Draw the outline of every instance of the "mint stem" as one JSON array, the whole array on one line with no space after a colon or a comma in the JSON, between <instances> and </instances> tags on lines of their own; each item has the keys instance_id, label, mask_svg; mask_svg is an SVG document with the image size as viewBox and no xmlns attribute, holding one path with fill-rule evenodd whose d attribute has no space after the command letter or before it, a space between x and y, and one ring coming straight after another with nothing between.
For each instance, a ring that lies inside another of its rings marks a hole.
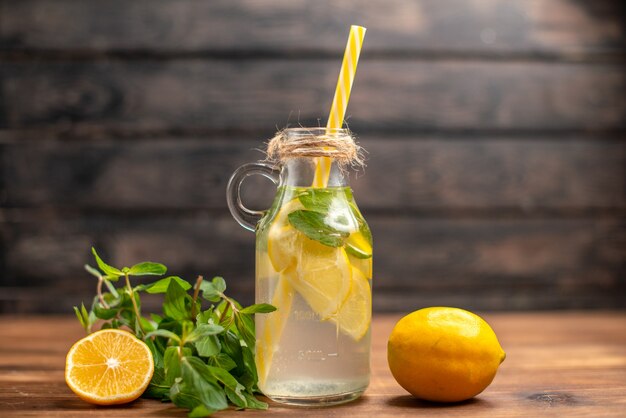
<instances>
[{"instance_id":1,"label":"mint stem","mask_svg":"<svg viewBox=\"0 0 626 418\"><path fill-rule=\"evenodd\" d=\"M197 314L196 310L196 306L201 284L203 280L203 276L199 275L197 278L194 288L194 289L191 312L192 320L195 324Z\"/></svg>"},{"instance_id":2,"label":"mint stem","mask_svg":"<svg viewBox=\"0 0 626 418\"><path fill-rule=\"evenodd\" d=\"M130 284L129 276L128 273L125 273L125 280L128 292L129 292L134 309L136 317L136 323L138 327L142 334L143 335L145 335L145 331L142 326L140 319L141 317L140 312L135 299L134 296L134 292Z\"/></svg>"},{"instance_id":3,"label":"mint stem","mask_svg":"<svg viewBox=\"0 0 626 418\"><path fill-rule=\"evenodd\" d=\"M103 280L102 276L99 276L98 279L97 289L97 293L99 300L101 304L105 309L109 309L110 307L106 302L104 299L102 292L102 288Z\"/></svg>"},{"instance_id":4,"label":"mint stem","mask_svg":"<svg viewBox=\"0 0 626 418\"><path fill-rule=\"evenodd\" d=\"M227 312L230 306L231 306L230 301L226 301L228 302L225 307L220 316L219 320L219 324L221 324L225 318Z\"/></svg>"}]
</instances>

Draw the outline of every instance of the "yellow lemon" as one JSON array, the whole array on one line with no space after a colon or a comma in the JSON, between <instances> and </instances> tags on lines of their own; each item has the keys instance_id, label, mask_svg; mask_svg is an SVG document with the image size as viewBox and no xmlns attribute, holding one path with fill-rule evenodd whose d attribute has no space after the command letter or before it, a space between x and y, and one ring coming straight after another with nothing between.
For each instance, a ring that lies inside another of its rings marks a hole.
<instances>
[{"instance_id":1,"label":"yellow lemon","mask_svg":"<svg viewBox=\"0 0 626 418\"><path fill-rule=\"evenodd\" d=\"M402 318L395 326L388 341L388 363L393 376L401 386L416 397L425 400L440 402L459 402L473 397L482 392L492 381L500 364L505 358L505 353L502 349L493 330L482 318L470 312L461 309L445 307L432 307L416 311Z\"/></svg>"}]
</instances>

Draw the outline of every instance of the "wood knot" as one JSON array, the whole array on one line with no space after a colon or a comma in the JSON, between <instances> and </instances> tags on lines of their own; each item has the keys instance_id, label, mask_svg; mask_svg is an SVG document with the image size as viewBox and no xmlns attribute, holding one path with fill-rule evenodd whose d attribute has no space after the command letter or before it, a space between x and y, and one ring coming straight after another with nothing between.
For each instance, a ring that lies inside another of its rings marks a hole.
<instances>
[{"instance_id":1,"label":"wood knot","mask_svg":"<svg viewBox=\"0 0 626 418\"><path fill-rule=\"evenodd\" d=\"M572 395L567 393L555 392L543 392L541 393L537 393L527 396L527 399L544 404L548 406L565 405L573 405L578 403L577 399Z\"/></svg>"}]
</instances>

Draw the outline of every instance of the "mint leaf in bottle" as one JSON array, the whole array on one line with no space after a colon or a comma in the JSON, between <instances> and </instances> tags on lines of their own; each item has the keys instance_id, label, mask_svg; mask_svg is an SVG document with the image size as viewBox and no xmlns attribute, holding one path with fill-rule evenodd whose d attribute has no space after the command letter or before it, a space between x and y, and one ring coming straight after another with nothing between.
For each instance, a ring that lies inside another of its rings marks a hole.
<instances>
[{"instance_id":1,"label":"mint leaf in bottle","mask_svg":"<svg viewBox=\"0 0 626 418\"><path fill-rule=\"evenodd\" d=\"M343 245L345 239L349 236L348 232L340 231L327 225L325 221L326 214L309 210L296 210L288 215L290 224L309 238L331 247L339 247Z\"/></svg>"}]
</instances>

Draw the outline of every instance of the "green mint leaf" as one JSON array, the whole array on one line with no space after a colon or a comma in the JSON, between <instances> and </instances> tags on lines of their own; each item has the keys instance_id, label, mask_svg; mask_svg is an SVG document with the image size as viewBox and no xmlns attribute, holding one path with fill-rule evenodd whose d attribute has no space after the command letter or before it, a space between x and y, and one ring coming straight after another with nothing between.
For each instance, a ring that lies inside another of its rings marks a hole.
<instances>
[{"instance_id":1,"label":"green mint leaf","mask_svg":"<svg viewBox=\"0 0 626 418\"><path fill-rule=\"evenodd\" d=\"M247 307L241 310L240 313L244 314L267 313L273 312L277 310L277 308L270 304L263 303L261 304L255 304Z\"/></svg>"},{"instance_id":2,"label":"green mint leaf","mask_svg":"<svg viewBox=\"0 0 626 418\"><path fill-rule=\"evenodd\" d=\"M126 326L132 329L133 333L137 334L135 315L131 310L120 310L120 313L118 317L121 325Z\"/></svg>"},{"instance_id":3,"label":"green mint leaf","mask_svg":"<svg viewBox=\"0 0 626 418\"><path fill-rule=\"evenodd\" d=\"M189 319L189 314L185 302L188 297L188 295L178 282L171 280L167 289L163 306L163 311L167 317L176 320L182 320Z\"/></svg>"},{"instance_id":4,"label":"green mint leaf","mask_svg":"<svg viewBox=\"0 0 626 418\"><path fill-rule=\"evenodd\" d=\"M100 303L96 303L93 307L93 311L96 317L100 319L107 320L109 320L113 318L118 314L119 310L119 308L104 308Z\"/></svg>"},{"instance_id":5,"label":"green mint leaf","mask_svg":"<svg viewBox=\"0 0 626 418\"><path fill-rule=\"evenodd\" d=\"M226 289L226 284L225 280L221 277L217 276L212 279L212 282L213 286L218 293L224 293Z\"/></svg>"},{"instance_id":6,"label":"green mint leaf","mask_svg":"<svg viewBox=\"0 0 626 418\"><path fill-rule=\"evenodd\" d=\"M164 365L165 377L164 384L172 385L176 380L182 376L182 358L191 356L191 351L188 347L170 346L165 349L164 356Z\"/></svg>"},{"instance_id":7,"label":"green mint leaf","mask_svg":"<svg viewBox=\"0 0 626 418\"><path fill-rule=\"evenodd\" d=\"M96 269L86 264L85 263L84 267L86 271L94 276L99 279L103 277L102 273Z\"/></svg>"},{"instance_id":8,"label":"green mint leaf","mask_svg":"<svg viewBox=\"0 0 626 418\"><path fill-rule=\"evenodd\" d=\"M234 360L224 353L221 352L216 355L211 357L209 360L209 364L223 369L229 371L237 367L237 365Z\"/></svg>"},{"instance_id":9,"label":"green mint leaf","mask_svg":"<svg viewBox=\"0 0 626 418\"><path fill-rule=\"evenodd\" d=\"M122 293L114 306L117 306L121 308L124 308L124 310L132 311L133 310L133 306L130 294L127 291L125 287L123 290L121 288ZM136 296L136 300L137 302L137 298Z\"/></svg>"},{"instance_id":10,"label":"green mint leaf","mask_svg":"<svg viewBox=\"0 0 626 418\"><path fill-rule=\"evenodd\" d=\"M88 334L90 332L91 324L89 320L89 316L83 303L82 305L81 303L81 308L75 307L73 307L75 313L81 325L85 330Z\"/></svg>"},{"instance_id":11,"label":"green mint leaf","mask_svg":"<svg viewBox=\"0 0 626 418\"><path fill-rule=\"evenodd\" d=\"M242 351L244 366L245 371L239 380L248 390L252 391L258 381L258 377L255 360L254 353L254 348L246 347L242 347Z\"/></svg>"},{"instance_id":12,"label":"green mint leaf","mask_svg":"<svg viewBox=\"0 0 626 418\"><path fill-rule=\"evenodd\" d=\"M248 347L254 348L255 342L255 338L254 327L253 322L249 316L239 313L234 316L236 326L240 336Z\"/></svg>"},{"instance_id":13,"label":"green mint leaf","mask_svg":"<svg viewBox=\"0 0 626 418\"><path fill-rule=\"evenodd\" d=\"M263 410L267 410L268 408L268 404L257 399L251 394L246 392L242 393L246 399L247 403L247 408L254 409Z\"/></svg>"},{"instance_id":14,"label":"green mint leaf","mask_svg":"<svg viewBox=\"0 0 626 418\"><path fill-rule=\"evenodd\" d=\"M237 410L245 409L247 406L247 402L245 397L242 393L240 394L239 394L233 390L228 387L224 387L224 390L229 401L235 405Z\"/></svg>"},{"instance_id":15,"label":"green mint leaf","mask_svg":"<svg viewBox=\"0 0 626 418\"><path fill-rule=\"evenodd\" d=\"M297 197L306 209L322 212L327 212L330 207L331 207L333 200L340 200L346 202L353 202L353 195L350 188L309 188L298 193Z\"/></svg>"},{"instance_id":16,"label":"green mint leaf","mask_svg":"<svg viewBox=\"0 0 626 418\"><path fill-rule=\"evenodd\" d=\"M84 303L81 303L81 313L86 320L87 325L91 325L89 318L90 317L89 313L85 307Z\"/></svg>"},{"instance_id":17,"label":"green mint leaf","mask_svg":"<svg viewBox=\"0 0 626 418\"><path fill-rule=\"evenodd\" d=\"M142 397L165 400L168 400L169 398L170 385L164 384L164 370L162 367L158 369L155 365L153 376L146 390L142 395Z\"/></svg>"},{"instance_id":18,"label":"green mint leaf","mask_svg":"<svg viewBox=\"0 0 626 418\"><path fill-rule=\"evenodd\" d=\"M327 188L323 189L306 189L298 194L298 199L307 210L311 211L318 212L324 215L324 223L329 227L342 232L352 232L357 230L359 226L359 221L362 217L353 203L352 198L352 191L348 188Z\"/></svg>"},{"instance_id":19,"label":"green mint leaf","mask_svg":"<svg viewBox=\"0 0 626 418\"><path fill-rule=\"evenodd\" d=\"M204 280L200 284L200 289L202 293L202 297L207 300L215 303L220 301L221 297L217 290L213 284L214 283Z\"/></svg>"},{"instance_id":20,"label":"green mint leaf","mask_svg":"<svg viewBox=\"0 0 626 418\"><path fill-rule=\"evenodd\" d=\"M201 404L196 407L188 414L188 418L201 418L209 416L215 412L217 412L209 409L204 405Z\"/></svg>"},{"instance_id":21,"label":"green mint leaf","mask_svg":"<svg viewBox=\"0 0 626 418\"><path fill-rule=\"evenodd\" d=\"M152 275L156 275L160 276L166 273L167 269L163 264L151 262L143 262L134 265L126 272L130 275L137 276Z\"/></svg>"},{"instance_id":22,"label":"green mint leaf","mask_svg":"<svg viewBox=\"0 0 626 418\"><path fill-rule=\"evenodd\" d=\"M221 345L218 338L214 335L209 335L200 338L195 342L195 346L199 356L204 357L208 357L215 356L220 353Z\"/></svg>"},{"instance_id":23,"label":"green mint leaf","mask_svg":"<svg viewBox=\"0 0 626 418\"><path fill-rule=\"evenodd\" d=\"M74 305L73 309L78 320L82 327L85 328L85 322L83 318L82 314L79 308L75 306Z\"/></svg>"},{"instance_id":24,"label":"green mint leaf","mask_svg":"<svg viewBox=\"0 0 626 418\"><path fill-rule=\"evenodd\" d=\"M153 340L149 339L144 340L144 341L149 348L153 356L155 370L158 369L163 369L164 365L163 356L161 352L157 347Z\"/></svg>"},{"instance_id":25,"label":"green mint leaf","mask_svg":"<svg viewBox=\"0 0 626 418\"><path fill-rule=\"evenodd\" d=\"M191 410L195 410L195 408L204 407L202 400L196 389L193 385L186 382L180 376L171 386L169 393L170 400L178 407ZM214 410L209 412L215 412Z\"/></svg>"},{"instance_id":26,"label":"green mint leaf","mask_svg":"<svg viewBox=\"0 0 626 418\"><path fill-rule=\"evenodd\" d=\"M135 287L135 290L144 291L148 293L153 294L165 293L171 281L175 281L186 291L192 287L190 283L183 279L177 276L170 276L152 283Z\"/></svg>"},{"instance_id":27,"label":"green mint leaf","mask_svg":"<svg viewBox=\"0 0 626 418\"><path fill-rule=\"evenodd\" d=\"M88 315L89 321L89 332L91 332L91 327L96 323L97 319L93 311L90 311Z\"/></svg>"},{"instance_id":28,"label":"green mint leaf","mask_svg":"<svg viewBox=\"0 0 626 418\"><path fill-rule=\"evenodd\" d=\"M118 297L117 297L110 293L105 293L102 295L104 300L109 307L112 308L118 307L121 301L118 294ZM100 303L100 299L97 295L94 299L93 305L97 304L95 303Z\"/></svg>"},{"instance_id":29,"label":"green mint leaf","mask_svg":"<svg viewBox=\"0 0 626 418\"><path fill-rule=\"evenodd\" d=\"M103 271L108 278L113 281L117 280L119 277L124 276L124 273L120 270L107 264L100 258L95 249L92 246L92 252L95 258L97 264L101 271Z\"/></svg>"},{"instance_id":30,"label":"green mint leaf","mask_svg":"<svg viewBox=\"0 0 626 418\"><path fill-rule=\"evenodd\" d=\"M165 375L163 354L160 348L158 348L154 341L148 338L145 342L152 354L154 361L154 371L153 376L146 391L142 395L143 397L154 398L164 400L170 399L168 398L170 385L165 384Z\"/></svg>"},{"instance_id":31,"label":"green mint leaf","mask_svg":"<svg viewBox=\"0 0 626 418\"><path fill-rule=\"evenodd\" d=\"M117 291L117 290L110 281L110 279L107 275L107 277L103 277L104 281L104 283L111 294L115 299L119 298L119 294ZM116 278L115 278L112 280L116 280Z\"/></svg>"},{"instance_id":32,"label":"green mint leaf","mask_svg":"<svg viewBox=\"0 0 626 418\"><path fill-rule=\"evenodd\" d=\"M156 336L167 338L173 340L178 343L182 342L181 341L180 337L178 335L171 331L164 329L158 329L153 331L146 334L145 339L147 339L151 337Z\"/></svg>"},{"instance_id":33,"label":"green mint leaf","mask_svg":"<svg viewBox=\"0 0 626 418\"><path fill-rule=\"evenodd\" d=\"M217 379L209 372L208 367L200 358L191 356L184 356L181 361L181 369L184 380L186 376L191 377L195 380L196 379L200 379L206 382L211 383L217 383Z\"/></svg>"},{"instance_id":34,"label":"green mint leaf","mask_svg":"<svg viewBox=\"0 0 626 418\"><path fill-rule=\"evenodd\" d=\"M238 382L229 372L220 368L211 366L206 366L210 373L220 382L226 387L232 390L234 393L241 401L245 406L245 397L241 394L246 388Z\"/></svg>"},{"instance_id":35,"label":"green mint leaf","mask_svg":"<svg viewBox=\"0 0 626 418\"><path fill-rule=\"evenodd\" d=\"M221 339L222 347L222 352L227 355L232 359L235 364L237 369L234 374L241 375L244 371L244 366L243 351L238 337L231 331L228 331L223 334Z\"/></svg>"},{"instance_id":36,"label":"green mint leaf","mask_svg":"<svg viewBox=\"0 0 626 418\"><path fill-rule=\"evenodd\" d=\"M325 213L328 211L332 202L338 195L337 191L332 189L307 189L299 194L298 198L304 207L308 210Z\"/></svg>"},{"instance_id":37,"label":"green mint leaf","mask_svg":"<svg viewBox=\"0 0 626 418\"><path fill-rule=\"evenodd\" d=\"M295 228L304 234L310 239L317 241L327 246L334 247L341 247L344 243L344 239L350 234L347 232L341 232L336 229L331 227L326 224L326 215L322 213L308 210L296 210L288 215L289 223Z\"/></svg>"},{"instance_id":38,"label":"green mint leaf","mask_svg":"<svg viewBox=\"0 0 626 418\"><path fill-rule=\"evenodd\" d=\"M181 364L182 377L184 382L192 387L200 398L204 406L208 409L217 410L221 410L228 407L226 396L222 388L217 383L216 379L210 372L207 365L203 361L196 357L183 357Z\"/></svg>"},{"instance_id":39,"label":"green mint leaf","mask_svg":"<svg viewBox=\"0 0 626 418\"><path fill-rule=\"evenodd\" d=\"M186 341L192 342L202 337L214 335L219 334L225 330L222 326L214 324L200 324L186 337Z\"/></svg>"},{"instance_id":40,"label":"green mint leaf","mask_svg":"<svg viewBox=\"0 0 626 418\"><path fill-rule=\"evenodd\" d=\"M194 325L192 321L190 320L180 320L179 323L181 330L181 335L183 335L185 340L186 341L194 329Z\"/></svg>"},{"instance_id":41,"label":"green mint leaf","mask_svg":"<svg viewBox=\"0 0 626 418\"><path fill-rule=\"evenodd\" d=\"M219 317L214 313L213 308L209 308L209 309L200 312L196 317L196 323L198 324L217 323L219 319Z\"/></svg>"},{"instance_id":42,"label":"green mint leaf","mask_svg":"<svg viewBox=\"0 0 626 418\"><path fill-rule=\"evenodd\" d=\"M179 354L180 347L176 346L170 346L166 348L163 356L164 368L164 383L170 385L174 383L177 378L181 377L181 357Z\"/></svg>"}]
</instances>

